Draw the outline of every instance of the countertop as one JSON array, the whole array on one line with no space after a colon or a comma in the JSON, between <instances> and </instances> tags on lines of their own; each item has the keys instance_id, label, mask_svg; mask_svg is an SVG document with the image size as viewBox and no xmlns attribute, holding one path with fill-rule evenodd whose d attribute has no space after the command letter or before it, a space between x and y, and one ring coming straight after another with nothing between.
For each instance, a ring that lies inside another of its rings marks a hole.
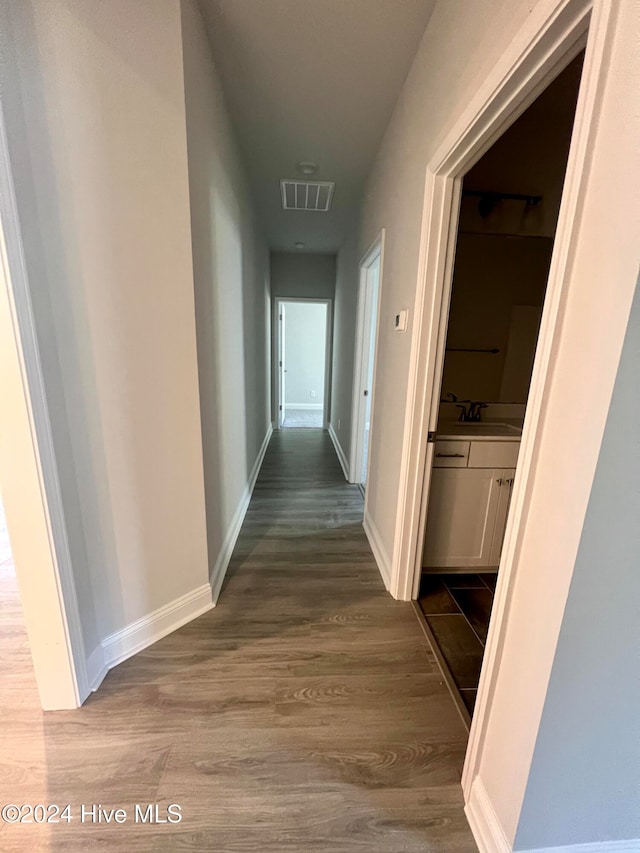
<instances>
[{"instance_id":1,"label":"countertop","mask_svg":"<svg viewBox=\"0 0 640 853\"><path fill-rule=\"evenodd\" d=\"M443 421L439 423L436 432L436 438L445 440L468 439L485 441L490 440L511 441L521 441L522 426L503 420L494 422L489 421L475 422Z\"/></svg>"}]
</instances>

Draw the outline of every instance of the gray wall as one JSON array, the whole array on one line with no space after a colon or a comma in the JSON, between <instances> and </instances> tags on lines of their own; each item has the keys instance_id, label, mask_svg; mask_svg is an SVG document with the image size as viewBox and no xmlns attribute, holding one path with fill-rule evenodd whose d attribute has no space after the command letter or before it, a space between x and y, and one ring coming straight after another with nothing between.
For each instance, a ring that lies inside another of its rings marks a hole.
<instances>
[{"instance_id":1,"label":"gray wall","mask_svg":"<svg viewBox=\"0 0 640 853\"><path fill-rule=\"evenodd\" d=\"M28 0L1 5L16 53L17 69L5 53L2 72L15 75L2 94L12 101L7 120L17 195L47 392L87 652L103 638L207 583L207 552L198 389L179 1L75 0ZM17 76L21 91L21 104L14 96Z\"/></svg>"},{"instance_id":2,"label":"gray wall","mask_svg":"<svg viewBox=\"0 0 640 853\"><path fill-rule=\"evenodd\" d=\"M640 839L638 787L640 776L640 680L639 676L640 644L639 612L640 592L640 400L638 377L640 365L640 287L636 295L629 323L554 663L514 847L519 850L611 840Z\"/></svg>"},{"instance_id":3,"label":"gray wall","mask_svg":"<svg viewBox=\"0 0 640 853\"><path fill-rule=\"evenodd\" d=\"M353 226L338 254L337 261L334 314L333 360L331 406L331 425L347 460L349 459L351 440L352 402L354 370L355 338L359 272L356 228Z\"/></svg>"},{"instance_id":4,"label":"gray wall","mask_svg":"<svg viewBox=\"0 0 640 853\"><path fill-rule=\"evenodd\" d=\"M287 406L295 407L300 404L304 407L313 406L322 410L324 397L327 305L322 303L285 302L285 366L287 370L285 388L285 401Z\"/></svg>"},{"instance_id":5,"label":"gray wall","mask_svg":"<svg viewBox=\"0 0 640 853\"><path fill-rule=\"evenodd\" d=\"M267 247L253 214L251 198L204 26L195 0L182 0L187 139L196 314L198 367L204 462L207 527L210 568L214 567L269 426L270 348L269 313L269 257Z\"/></svg>"},{"instance_id":6,"label":"gray wall","mask_svg":"<svg viewBox=\"0 0 640 853\"><path fill-rule=\"evenodd\" d=\"M272 296L307 298L333 298L335 287L336 265L336 256L331 254L291 253L271 252L271 290Z\"/></svg>"}]
</instances>

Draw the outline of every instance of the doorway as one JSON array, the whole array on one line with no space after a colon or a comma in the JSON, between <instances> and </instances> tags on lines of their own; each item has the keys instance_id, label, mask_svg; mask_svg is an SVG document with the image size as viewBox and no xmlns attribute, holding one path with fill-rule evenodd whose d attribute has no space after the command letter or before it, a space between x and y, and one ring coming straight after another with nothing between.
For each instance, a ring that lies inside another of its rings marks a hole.
<instances>
[{"instance_id":1,"label":"doorway","mask_svg":"<svg viewBox=\"0 0 640 853\"><path fill-rule=\"evenodd\" d=\"M331 319L331 299L276 298L275 309L276 370L277 427L281 429L298 428L326 429L328 425L330 382Z\"/></svg>"},{"instance_id":2,"label":"doorway","mask_svg":"<svg viewBox=\"0 0 640 853\"><path fill-rule=\"evenodd\" d=\"M351 441L350 481L359 485L364 493L366 489L369 455L375 371L381 274L383 258L384 229L363 258L360 264L354 371L353 418Z\"/></svg>"},{"instance_id":3,"label":"doorway","mask_svg":"<svg viewBox=\"0 0 640 853\"><path fill-rule=\"evenodd\" d=\"M518 470L518 456L549 273L584 58L582 50L463 177L448 313L441 320L445 333L436 431L430 437L433 448L425 476L430 480L418 596L418 613L464 721L469 725L474 709L512 494Z\"/></svg>"}]
</instances>

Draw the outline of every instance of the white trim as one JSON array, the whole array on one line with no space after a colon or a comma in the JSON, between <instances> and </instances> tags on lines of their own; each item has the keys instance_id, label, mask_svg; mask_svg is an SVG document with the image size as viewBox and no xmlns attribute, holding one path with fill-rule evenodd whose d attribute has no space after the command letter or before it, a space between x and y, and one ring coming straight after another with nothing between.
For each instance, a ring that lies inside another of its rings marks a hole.
<instances>
[{"instance_id":1,"label":"white trim","mask_svg":"<svg viewBox=\"0 0 640 853\"><path fill-rule=\"evenodd\" d=\"M349 481L349 474L348 463L345 452L341 445L337 435L334 429L333 424L329 424L328 432L333 444L340 464L346 480Z\"/></svg>"},{"instance_id":2,"label":"white trim","mask_svg":"<svg viewBox=\"0 0 640 853\"><path fill-rule=\"evenodd\" d=\"M274 428L270 424L231 522L218 557L210 575L210 582L172 601L105 638L100 645L94 649L88 659L89 682L92 691L97 690L108 671L115 666L134 655L216 606L222 585L253 491Z\"/></svg>"},{"instance_id":3,"label":"white trim","mask_svg":"<svg viewBox=\"0 0 640 853\"><path fill-rule=\"evenodd\" d=\"M635 839L593 842L571 845L530 849L519 851L517 853L639 853L640 849L640 838Z\"/></svg>"},{"instance_id":4,"label":"white trim","mask_svg":"<svg viewBox=\"0 0 640 853\"><path fill-rule=\"evenodd\" d=\"M322 403L304 403L290 402L286 404L288 409L293 408L293 409L315 411L322 411L324 407Z\"/></svg>"},{"instance_id":5,"label":"white trim","mask_svg":"<svg viewBox=\"0 0 640 853\"><path fill-rule=\"evenodd\" d=\"M469 800L465 807L465 813L480 853L512 853L513 849L505 834L486 790L478 776L472 786ZM599 841L570 845L520 850L516 853L640 853L640 839L630 839L629 840Z\"/></svg>"},{"instance_id":6,"label":"white trim","mask_svg":"<svg viewBox=\"0 0 640 853\"><path fill-rule=\"evenodd\" d=\"M110 667L107 663L105 655L105 651L102 644L98 644L89 655L87 658L87 665L88 681L91 692L95 692L100 686L108 672Z\"/></svg>"},{"instance_id":7,"label":"white trim","mask_svg":"<svg viewBox=\"0 0 640 853\"><path fill-rule=\"evenodd\" d=\"M105 638L102 642L105 668L110 669L139 652L211 609L214 605L211 587L208 583L172 601Z\"/></svg>"},{"instance_id":8,"label":"white trim","mask_svg":"<svg viewBox=\"0 0 640 853\"><path fill-rule=\"evenodd\" d=\"M466 802L470 801L492 712L506 640L508 618L514 590L515 573L532 498L538 453L544 439L544 417L553 394L555 359L567 319L562 310L577 285L570 274L583 220L583 201L597 138L599 112L607 75L612 36L619 4L602 0L539 0L517 34L427 166L416 298L414 332L412 337L390 592L397 598L415 597L428 495L428 431L435 429L437 411L432 401L441 380L441 353L451 280L451 238L456 220L462 176L578 52L587 45L541 327L523 433L518 468L506 530L496 594L462 780ZM613 359L609 359L600 380L597 416L593 428L576 437L571 453L576 461L581 455L585 476L574 495L576 510L565 517L567 543L556 576L557 582L543 655L539 654L528 686L538 722L553 660L554 645L568 591L588 495L611 385ZM526 737L512 771L519 788L511 793L513 804L523 796L535 738L533 718L527 722ZM618 330L627 315L630 302L620 304Z\"/></svg>"},{"instance_id":9,"label":"white trim","mask_svg":"<svg viewBox=\"0 0 640 853\"><path fill-rule=\"evenodd\" d=\"M376 379L378 343L380 324L380 312L384 263L385 228L382 228L361 259L359 265L359 277L354 352L354 368L353 377L351 433L348 480L352 483L363 484L362 471L363 441L362 393L365 382L363 377L364 365L363 358L365 343L364 338L367 270L379 257L379 267L378 288L375 320L376 324L373 360L373 378L371 392L370 424L373 423L373 415ZM371 447L371 433L368 446ZM367 458L367 476L369 461Z\"/></svg>"},{"instance_id":10,"label":"white trim","mask_svg":"<svg viewBox=\"0 0 640 853\"><path fill-rule=\"evenodd\" d=\"M273 431L273 426L269 425L262 444L248 478L247 482L224 539L220 552L210 573L210 583L213 602L217 602L227 569L249 505L252 495Z\"/></svg>"},{"instance_id":11,"label":"white trim","mask_svg":"<svg viewBox=\"0 0 640 853\"><path fill-rule=\"evenodd\" d=\"M494 603L494 615L486 646L462 778L463 789L466 794L478 769L506 639L509 604L515 580L515 568L533 487L537 452L539 426L542 422L545 400L552 377L552 359L561 330L561 308L569 282L568 268L580 228L583 188L588 175L588 155L597 129L596 104L602 81L604 61L614 11L609 3L597 3L592 7L588 0L549 1L541 11L543 19L530 22L529 50L539 65L546 63L551 70L557 68L558 54L565 50L565 57L572 58L575 46L583 44L589 30L589 48L585 58L547 288L521 442L518 464L518 475L515 479L500 563L500 573ZM539 671L531 682L532 693L537 685L546 692L553 659L540 663ZM572 14L559 29L556 25L561 12ZM511 56L511 75L516 75L520 66ZM567 566L566 596L574 563Z\"/></svg>"},{"instance_id":12,"label":"white trim","mask_svg":"<svg viewBox=\"0 0 640 853\"><path fill-rule=\"evenodd\" d=\"M390 559L382 543L382 539L378 530L371 516L369 515L365 506L363 523L363 527L371 548L374 557L386 589L389 590L390 582Z\"/></svg>"},{"instance_id":13,"label":"white trim","mask_svg":"<svg viewBox=\"0 0 640 853\"><path fill-rule=\"evenodd\" d=\"M421 543L428 500L428 458L427 432L436 428L437 413L449 303L462 177L584 45L590 10L590 0L549 0L538 3L527 22L429 163L426 172L413 333L411 344L404 437L400 468L400 484L392 565L392 592L396 598L407 600L415 596L420 567ZM553 332L557 311L557 298L553 310L545 310L540 335L541 340ZM562 287L561 264L556 263L550 274L548 293L553 289L551 277L555 274L556 291ZM568 204L564 204L558 228L572 226ZM517 487L521 493L526 484L522 452ZM540 358L536 376L545 380L548 359ZM573 180L580 179L579 156L573 158ZM527 410L529 423L537 424L537 417L531 417L531 394ZM571 162L567 170L566 194L570 176ZM554 257L559 257L557 236Z\"/></svg>"},{"instance_id":14,"label":"white trim","mask_svg":"<svg viewBox=\"0 0 640 853\"><path fill-rule=\"evenodd\" d=\"M480 853L511 853L512 848L501 826L489 797L480 779L476 777L471 790L471 795L465 807L465 813Z\"/></svg>"},{"instance_id":15,"label":"white trim","mask_svg":"<svg viewBox=\"0 0 640 853\"><path fill-rule=\"evenodd\" d=\"M61 684L68 679L72 692L63 702L65 707L79 707L90 692L83 635L52 433L33 312L7 141L4 114L0 108L0 219L2 231L2 273L6 280L6 296L12 317L15 345L22 376L25 406L30 424L34 463L38 472L43 522L47 526L50 546L50 565L58 600L50 602L50 606L58 610L62 628L62 637L47 637L49 643L62 643L69 669L57 677L56 706L60 701ZM38 628L25 612L31 637L31 644L41 700L45 708L50 707L46 686L37 675L41 669L35 659L39 645L33 642L33 632ZM41 565L39 571L49 571L48 567Z\"/></svg>"}]
</instances>

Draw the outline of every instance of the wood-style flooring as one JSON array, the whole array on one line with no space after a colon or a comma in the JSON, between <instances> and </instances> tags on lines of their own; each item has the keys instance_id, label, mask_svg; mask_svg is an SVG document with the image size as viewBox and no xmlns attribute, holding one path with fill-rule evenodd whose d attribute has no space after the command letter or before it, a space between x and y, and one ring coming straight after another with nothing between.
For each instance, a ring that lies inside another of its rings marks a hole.
<instances>
[{"instance_id":1,"label":"wood-style flooring","mask_svg":"<svg viewBox=\"0 0 640 853\"><path fill-rule=\"evenodd\" d=\"M0 851L209 851L219 853L238 851L363 851L381 853L470 853L477 850L464 816L460 780L467 735L410 605L396 602L385 592L361 525L363 506L359 489L345 483L327 432L291 429L273 435L217 607L110 672L99 690L78 711L46 713L39 710L35 686L16 619L16 588L3 584L1 715L0 803L71 803L71 824L43 825L0 825ZM135 803L181 804L183 821L176 825L81 824L78 816L81 803L133 809Z\"/></svg>"}]
</instances>

